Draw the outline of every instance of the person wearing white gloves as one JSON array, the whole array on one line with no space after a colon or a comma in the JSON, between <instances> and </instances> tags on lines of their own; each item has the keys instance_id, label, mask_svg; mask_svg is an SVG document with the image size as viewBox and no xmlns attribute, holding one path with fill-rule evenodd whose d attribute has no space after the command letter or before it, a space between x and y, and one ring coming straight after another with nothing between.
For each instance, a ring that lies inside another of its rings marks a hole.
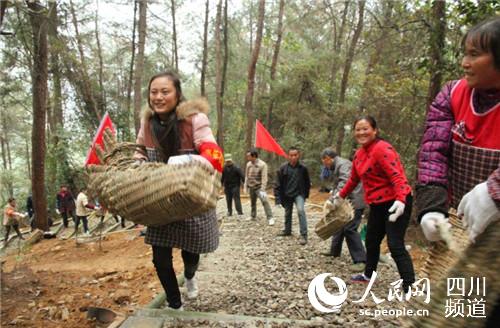
<instances>
[{"instance_id":1,"label":"person wearing white gloves","mask_svg":"<svg viewBox=\"0 0 500 328\"><path fill-rule=\"evenodd\" d=\"M464 37L462 41L464 55L461 64L464 74L463 79L447 82L428 108L425 124L425 129L418 157L418 168L416 194L417 216L424 234L429 241L437 241L441 239L437 226L448 225L448 210L453 207L467 229L469 238L473 243L477 243L486 227L500 218L499 206L500 198L499 168L500 164L500 115L500 17L497 17L484 21L471 28ZM496 327L500 318L500 296L496 296L498 300L487 320L486 326Z\"/></svg>"},{"instance_id":2,"label":"person wearing white gloves","mask_svg":"<svg viewBox=\"0 0 500 328\"><path fill-rule=\"evenodd\" d=\"M267 174L268 170L265 162L258 158L258 153L256 149L251 149L246 152L246 157L248 161L246 165L244 188L244 192L250 194L251 204L251 215L250 220L256 220L257 216L256 206L257 198L259 198L264 208L269 225L274 225L275 221L269 201L266 190L268 178Z\"/></svg>"},{"instance_id":3,"label":"person wearing white gloves","mask_svg":"<svg viewBox=\"0 0 500 328\"><path fill-rule=\"evenodd\" d=\"M415 281L415 275L412 260L405 246L404 239L410 218L412 206L412 191L407 179L399 156L393 146L386 141L378 137L378 131L375 119L370 116L365 116L354 121L354 137L360 146L353 157L351 173L347 182L344 186L333 198L334 205L336 198L344 198L351 194L360 181L365 192L365 203L370 205L370 213L368 218L366 240L366 264L364 273L352 276L352 282L367 283L377 267L380 255L380 243L386 235L389 249L403 281L403 289L405 293Z\"/></svg>"},{"instance_id":4,"label":"person wearing white gloves","mask_svg":"<svg viewBox=\"0 0 500 328\"><path fill-rule=\"evenodd\" d=\"M134 156L138 161L161 162L171 165L176 165L194 161L198 161L212 170L221 172L224 161L222 150L217 144L213 135L208 116L209 106L205 99L187 100L183 96L180 79L176 73L167 71L155 75L150 79L147 92L148 96L148 108L144 111L136 143L145 146L145 151L141 148L137 150ZM202 214L194 216L188 214L184 220L163 225L153 226L147 226L144 242L152 246L153 262L160 281L166 293L168 306L173 309L182 309L182 300L173 265L172 248L180 248L184 266L184 277L186 278L187 298L193 299L198 296L199 290L195 274L196 274L201 254L212 252L216 250L219 244L219 234L217 218L215 209L211 209Z\"/></svg>"},{"instance_id":5,"label":"person wearing white gloves","mask_svg":"<svg viewBox=\"0 0 500 328\"><path fill-rule=\"evenodd\" d=\"M10 197L7 204L4 208L3 219L3 224L5 228L6 232L4 241L4 245L8 244L7 243L11 227L13 227L17 234L20 239L24 239L19 229L19 219L27 217L28 216L16 211L16 202L15 198Z\"/></svg>"}]
</instances>

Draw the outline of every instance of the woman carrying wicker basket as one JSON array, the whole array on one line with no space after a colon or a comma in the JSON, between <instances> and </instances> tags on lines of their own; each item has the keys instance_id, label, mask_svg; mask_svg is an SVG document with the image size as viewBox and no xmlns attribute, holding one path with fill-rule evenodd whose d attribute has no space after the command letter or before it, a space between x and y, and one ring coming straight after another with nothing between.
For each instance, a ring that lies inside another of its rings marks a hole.
<instances>
[{"instance_id":1,"label":"woman carrying wicker basket","mask_svg":"<svg viewBox=\"0 0 500 328\"><path fill-rule=\"evenodd\" d=\"M135 156L138 160L172 162L178 155L193 154L200 154L192 157L209 165L221 172L223 163L222 151L215 142L207 115L208 105L205 100L185 101L182 92L180 79L173 72L163 72L152 77L148 85L149 107L143 116L136 143L146 146L146 153L138 151ZM198 293L197 283L194 276L198 266L200 254L216 251L219 241L219 235L215 209L198 216L190 216L187 208L187 218L181 221L159 226L149 226L146 233L145 242L152 246L154 265L161 283L166 293L168 306L174 309L178 309L182 307L181 297L172 262L172 247L181 249L182 253L188 298L195 298Z\"/></svg>"},{"instance_id":2,"label":"woman carrying wicker basket","mask_svg":"<svg viewBox=\"0 0 500 328\"><path fill-rule=\"evenodd\" d=\"M380 255L380 244L386 234L390 252L397 265L399 273L403 281L403 288L405 292L415 280L414 270L412 260L405 247L404 238L409 223L412 206L412 197L411 190L398 154L390 144L377 136L378 131L375 119L369 115L354 121L354 135L356 140L361 146L356 152L353 159L351 174L345 186L334 196L334 200L347 197L361 181L365 192L365 202L370 205L370 212L367 225L366 244L366 266L363 274L352 276L352 281L365 283L369 282L373 272L376 270Z\"/></svg>"},{"instance_id":3,"label":"woman carrying wicker basket","mask_svg":"<svg viewBox=\"0 0 500 328\"><path fill-rule=\"evenodd\" d=\"M458 215L463 217L463 225L467 226L470 240L480 244L481 235L490 224L500 218L500 32L500 16L474 26L463 38L464 55L461 64L465 74L464 79L448 82L438 94L428 109L425 130L420 149L418 163L418 184L416 190L416 200L419 221L426 238L431 241L437 241L442 238L438 226L448 224L448 211L450 206L458 210ZM491 285L487 292L498 294L491 296L497 301L487 325L497 326L500 319L500 295L493 289L493 281L487 282ZM495 244L488 247L495 253L494 258L488 259L488 266L481 269L478 275L484 276L486 271L494 269L494 280L498 280L498 271L494 267L498 261L496 255L500 240ZM488 308L493 308L493 304L486 304Z\"/></svg>"}]
</instances>

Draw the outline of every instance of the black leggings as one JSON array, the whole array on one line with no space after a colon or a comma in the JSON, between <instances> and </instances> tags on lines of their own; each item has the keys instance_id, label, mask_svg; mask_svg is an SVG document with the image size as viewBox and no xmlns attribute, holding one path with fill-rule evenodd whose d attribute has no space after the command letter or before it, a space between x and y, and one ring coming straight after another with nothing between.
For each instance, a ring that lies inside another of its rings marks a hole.
<instances>
[{"instance_id":1,"label":"black leggings","mask_svg":"<svg viewBox=\"0 0 500 328\"><path fill-rule=\"evenodd\" d=\"M365 275L371 277L373 271L376 271L380 255L380 244L386 234L387 236L387 243L392 256L397 266L400 275L403 280L403 287L405 291L415 280L415 275L411 257L405 248L404 239L409 222L412 208L412 197L410 193L406 198L406 203L404 213L394 222L388 221L389 214L388 211L395 201L390 201L374 205L370 205L370 213L367 226L366 243L367 258L365 270Z\"/></svg>"},{"instance_id":2,"label":"black leggings","mask_svg":"<svg viewBox=\"0 0 500 328\"><path fill-rule=\"evenodd\" d=\"M168 247L152 246L153 256L153 262L160 281L165 291L167 300L169 307L176 309L182 306L181 297L173 265L172 248ZM183 250L181 253L184 264L184 277L191 280L194 276L198 267L200 256L199 254L193 253Z\"/></svg>"}]
</instances>

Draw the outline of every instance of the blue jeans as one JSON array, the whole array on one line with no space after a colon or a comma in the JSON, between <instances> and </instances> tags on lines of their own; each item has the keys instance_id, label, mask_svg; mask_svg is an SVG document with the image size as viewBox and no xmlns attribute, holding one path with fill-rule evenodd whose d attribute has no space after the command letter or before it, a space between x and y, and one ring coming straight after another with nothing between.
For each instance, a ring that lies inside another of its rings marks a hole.
<instances>
[{"instance_id":1,"label":"blue jeans","mask_svg":"<svg viewBox=\"0 0 500 328\"><path fill-rule=\"evenodd\" d=\"M285 210L285 227L284 232L288 234L292 232L292 216L293 204L295 203L297 209L297 213L299 218L300 233L303 237L307 239L308 230L307 227L307 222L305 212L305 200L303 196L299 195L294 198L288 198L283 200L282 204Z\"/></svg>"}]
</instances>

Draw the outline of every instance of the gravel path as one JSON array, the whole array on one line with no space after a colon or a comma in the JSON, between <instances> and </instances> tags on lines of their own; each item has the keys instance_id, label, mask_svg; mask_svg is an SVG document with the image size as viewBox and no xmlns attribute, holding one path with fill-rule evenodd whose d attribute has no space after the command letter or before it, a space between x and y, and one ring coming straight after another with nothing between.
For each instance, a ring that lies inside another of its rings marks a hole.
<instances>
[{"instance_id":1,"label":"gravel path","mask_svg":"<svg viewBox=\"0 0 500 328\"><path fill-rule=\"evenodd\" d=\"M320 251L328 250L330 241L322 241L314 232L314 227L321 214L316 208L306 205L309 234L309 243L305 246L299 245L298 220L295 212L293 219L293 235L289 237L280 237L276 235L284 228L284 210L280 207L272 208L277 221L273 227L268 225L261 205L258 201L258 217L256 221L248 221L234 217L226 218L225 198L219 201L217 212L222 219L221 232L221 242L218 250L203 257L197 276L199 282L200 294L196 300L184 300L184 310L192 311L279 318L295 320L309 320L313 326L378 327L390 327L398 324L395 318L385 317L374 318L358 314L361 309L388 307L398 308L397 302L386 303L375 305L370 296L364 302L356 304L351 301L360 299L366 288L364 284L350 284L350 275L349 266L352 262L345 243L342 256L336 259L320 255ZM346 281L349 295L340 314L323 314L312 307L307 296L308 285L315 276L326 271ZM396 271L389 264L379 264L377 281L372 290L378 298L387 298L390 283L400 278ZM249 201L242 200L244 213L250 213ZM280 324L279 327L293 327L293 324ZM173 321L164 327L177 326ZM193 321L189 326L202 326L196 325Z\"/></svg>"}]
</instances>

